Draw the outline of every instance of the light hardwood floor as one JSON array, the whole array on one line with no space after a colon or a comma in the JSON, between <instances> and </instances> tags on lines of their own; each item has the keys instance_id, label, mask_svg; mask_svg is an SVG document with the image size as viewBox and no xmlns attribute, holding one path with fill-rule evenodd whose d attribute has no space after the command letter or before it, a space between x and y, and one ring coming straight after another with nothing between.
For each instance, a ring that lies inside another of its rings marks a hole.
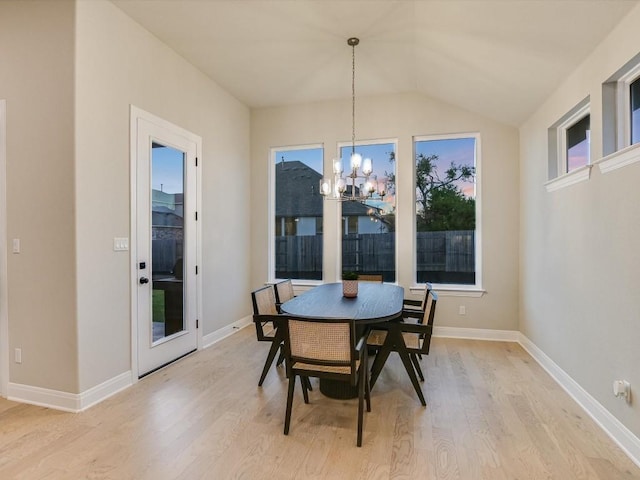
<instances>
[{"instance_id":1,"label":"light hardwood floor","mask_svg":"<svg viewBox=\"0 0 640 480\"><path fill-rule=\"evenodd\" d=\"M80 414L72 414L0 400L0 479L270 479L460 479L464 480L543 479L640 479L640 471L518 344L433 338L431 354L421 362L427 378L423 386L428 405L422 408L396 354L392 354L372 393L372 412L365 415L363 448L356 448L356 401L341 401L324 398L315 387L308 406L303 403L299 385L296 390L290 435L282 435L287 385L282 368L271 369L262 389L256 385L269 345L255 342L255 333L250 326L217 344L145 378L135 386Z\"/></svg>"}]
</instances>

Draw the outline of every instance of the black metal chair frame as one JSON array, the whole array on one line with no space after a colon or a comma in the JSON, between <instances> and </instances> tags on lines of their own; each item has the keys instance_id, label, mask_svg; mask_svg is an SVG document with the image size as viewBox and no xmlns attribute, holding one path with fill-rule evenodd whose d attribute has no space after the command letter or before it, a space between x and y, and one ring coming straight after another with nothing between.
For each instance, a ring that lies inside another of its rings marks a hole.
<instances>
[{"instance_id":1,"label":"black metal chair frame","mask_svg":"<svg viewBox=\"0 0 640 480\"><path fill-rule=\"evenodd\" d=\"M273 285L268 285L252 292L251 294L254 314L253 315L253 320L256 330L257 340L261 342L271 342L271 346L264 365L258 385L262 386L268 372L278 352L281 348L283 344L283 340L278 323L280 319L280 315L268 314L260 314L256 295L263 290L269 289L273 289ZM265 328L270 322L273 326L274 335L266 335ZM277 365L281 364L284 357L282 354L278 360ZM275 292L274 297L275 300Z\"/></svg>"},{"instance_id":2,"label":"black metal chair frame","mask_svg":"<svg viewBox=\"0 0 640 480\"><path fill-rule=\"evenodd\" d=\"M303 394L304 403L309 404L308 384L303 378L314 377L348 382L353 386L358 386L358 410L357 443L358 448L362 445L363 415L363 404L366 399L367 412L371 412L370 395L370 388L368 370L368 358L366 344L366 336L361 337L356 344L356 328L354 319L326 319L289 317L282 322L281 327L284 331L283 335L287 374L289 379L284 428L284 434L288 436L289 432L296 376L300 376ZM336 361L293 355L291 351L290 328L289 330L290 321L312 322L330 324L349 324L349 338L351 349L349 361ZM321 367L349 367L349 374L324 371ZM300 364L306 364L306 368L296 368ZM309 367L318 366L317 370ZM359 366L355 367L358 360Z\"/></svg>"},{"instance_id":3,"label":"black metal chair frame","mask_svg":"<svg viewBox=\"0 0 640 480\"><path fill-rule=\"evenodd\" d=\"M371 369L370 385L373 387L390 353L394 351L398 353L422 405L426 407L426 401L415 373L424 381L424 376L417 359L418 354L428 355L430 347L437 298L437 294L431 290L427 294L432 296L431 307L422 313L422 323L412 323L401 321L397 322L391 321L385 324L386 337L382 346L368 344L369 347L377 348L377 353ZM408 348L404 340L403 333L415 333L420 336L421 344L420 348Z\"/></svg>"}]
</instances>

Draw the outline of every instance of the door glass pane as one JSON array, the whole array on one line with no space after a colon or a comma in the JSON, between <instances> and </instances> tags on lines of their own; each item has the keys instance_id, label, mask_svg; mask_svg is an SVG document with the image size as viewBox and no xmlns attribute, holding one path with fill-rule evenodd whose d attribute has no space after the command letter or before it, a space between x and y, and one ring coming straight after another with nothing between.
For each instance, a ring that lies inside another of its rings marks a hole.
<instances>
[{"instance_id":1,"label":"door glass pane","mask_svg":"<svg viewBox=\"0 0 640 480\"><path fill-rule=\"evenodd\" d=\"M355 146L355 153L359 153L363 159L371 159L373 169L370 178L375 184L374 190L366 201L345 201L342 205L342 272L352 271L361 274L382 274L384 282L392 282L396 281L395 248L395 157L396 143L376 143ZM358 196L364 188L365 178L359 177L354 180L347 178L346 196L350 196L353 188ZM349 145L340 148L341 161L347 176L350 172L350 164L353 146Z\"/></svg>"},{"instance_id":2,"label":"door glass pane","mask_svg":"<svg viewBox=\"0 0 640 480\"><path fill-rule=\"evenodd\" d=\"M152 200L151 204L152 278L153 284L152 313L153 342L184 330L184 317L183 306L184 302L183 275L184 221L183 217L184 205L184 152L154 142L152 146Z\"/></svg>"}]
</instances>

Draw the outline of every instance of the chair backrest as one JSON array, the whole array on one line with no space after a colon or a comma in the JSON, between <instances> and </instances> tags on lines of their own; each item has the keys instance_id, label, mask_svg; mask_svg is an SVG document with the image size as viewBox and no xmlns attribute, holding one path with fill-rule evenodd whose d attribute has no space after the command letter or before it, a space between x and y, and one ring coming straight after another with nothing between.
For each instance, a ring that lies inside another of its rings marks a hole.
<instances>
[{"instance_id":1,"label":"chair backrest","mask_svg":"<svg viewBox=\"0 0 640 480\"><path fill-rule=\"evenodd\" d=\"M281 304L295 297L291 279L287 279L282 281L275 284L275 290L276 300L277 304Z\"/></svg>"},{"instance_id":2,"label":"chair backrest","mask_svg":"<svg viewBox=\"0 0 640 480\"><path fill-rule=\"evenodd\" d=\"M355 348L355 321L351 319L322 319L300 318L288 318L286 322L285 345L285 352L289 359L288 366L293 365L297 362L322 366L352 366L351 371L355 374L356 353Z\"/></svg>"},{"instance_id":3,"label":"chair backrest","mask_svg":"<svg viewBox=\"0 0 640 480\"><path fill-rule=\"evenodd\" d=\"M426 284L425 282L425 294L422 300L421 307L422 310L425 311L427 306L427 303L430 296L430 294L433 290L432 284L427 282Z\"/></svg>"},{"instance_id":4,"label":"chair backrest","mask_svg":"<svg viewBox=\"0 0 640 480\"><path fill-rule=\"evenodd\" d=\"M425 298L425 307L423 311L423 315L421 321L422 324L426 325L433 326L436 305L438 296L433 290L429 290Z\"/></svg>"},{"instance_id":5,"label":"chair backrest","mask_svg":"<svg viewBox=\"0 0 640 480\"><path fill-rule=\"evenodd\" d=\"M382 283L383 281L383 275L381 274L359 274L358 276L358 280L364 282L369 282Z\"/></svg>"},{"instance_id":6,"label":"chair backrest","mask_svg":"<svg viewBox=\"0 0 640 480\"><path fill-rule=\"evenodd\" d=\"M272 285L269 285L256 290L251 293L253 306L254 315L277 315L278 311L276 305L276 299L274 289Z\"/></svg>"}]
</instances>

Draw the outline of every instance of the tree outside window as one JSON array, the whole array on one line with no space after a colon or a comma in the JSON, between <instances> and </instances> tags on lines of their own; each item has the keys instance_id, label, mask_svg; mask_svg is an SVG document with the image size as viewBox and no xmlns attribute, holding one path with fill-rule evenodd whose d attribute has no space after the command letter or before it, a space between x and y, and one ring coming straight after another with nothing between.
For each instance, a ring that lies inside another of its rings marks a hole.
<instances>
[{"instance_id":1,"label":"tree outside window","mask_svg":"<svg viewBox=\"0 0 640 480\"><path fill-rule=\"evenodd\" d=\"M465 284L472 285L476 283L476 196L475 189L476 167L476 137L417 139L414 144L415 157L416 217L416 261L417 283L429 282L439 284Z\"/></svg>"}]
</instances>

